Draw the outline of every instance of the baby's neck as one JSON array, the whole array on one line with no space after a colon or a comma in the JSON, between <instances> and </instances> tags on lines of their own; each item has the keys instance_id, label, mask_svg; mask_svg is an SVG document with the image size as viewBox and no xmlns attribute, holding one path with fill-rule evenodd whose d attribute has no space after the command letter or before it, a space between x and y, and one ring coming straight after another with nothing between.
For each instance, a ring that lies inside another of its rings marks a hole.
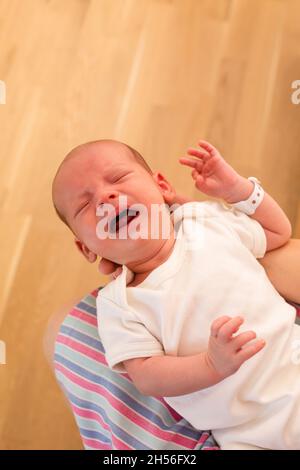
<instances>
[{"instance_id":1,"label":"baby's neck","mask_svg":"<svg viewBox=\"0 0 300 470\"><path fill-rule=\"evenodd\" d=\"M176 238L175 240L174 230L172 230L170 236L164 242L156 254L149 259L138 264L136 263L128 263L126 267L136 274L133 280L128 286L132 286L137 285L143 281L151 272L168 259L172 252L175 244Z\"/></svg>"}]
</instances>

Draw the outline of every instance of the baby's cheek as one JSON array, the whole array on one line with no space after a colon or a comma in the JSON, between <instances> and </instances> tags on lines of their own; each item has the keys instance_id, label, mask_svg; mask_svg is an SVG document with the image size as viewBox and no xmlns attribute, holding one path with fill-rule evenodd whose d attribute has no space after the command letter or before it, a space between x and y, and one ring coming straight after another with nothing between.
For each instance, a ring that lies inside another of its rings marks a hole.
<instances>
[{"instance_id":1,"label":"baby's cheek","mask_svg":"<svg viewBox=\"0 0 300 470\"><path fill-rule=\"evenodd\" d=\"M95 224L94 224L89 221L87 217L81 217L81 218L78 222L77 220L76 228L76 232L81 240L90 248L90 245L95 245L95 243L99 241L99 240L96 233L96 228Z\"/></svg>"}]
</instances>

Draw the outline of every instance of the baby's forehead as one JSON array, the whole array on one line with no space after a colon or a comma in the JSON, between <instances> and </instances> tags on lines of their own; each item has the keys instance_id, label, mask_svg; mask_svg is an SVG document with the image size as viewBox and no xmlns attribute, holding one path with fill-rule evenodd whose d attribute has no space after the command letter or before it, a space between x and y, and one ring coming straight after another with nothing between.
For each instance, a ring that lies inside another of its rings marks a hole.
<instances>
[{"instance_id":1,"label":"baby's forehead","mask_svg":"<svg viewBox=\"0 0 300 470\"><path fill-rule=\"evenodd\" d=\"M91 146L78 151L69 156L70 164L75 163L75 166L79 168L83 166L97 168L100 170L105 169L108 167L116 167L123 164L124 165L135 162L132 155L125 146L116 145L105 145L103 144L99 146ZM66 163L69 162L67 158Z\"/></svg>"},{"instance_id":2,"label":"baby's forehead","mask_svg":"<svg viewBox=\"0 0 300 470\"><path fill-rule=\"evenodd\" d=\"M137 164L129 149L123 144L114 142L104 143L99 144L84 144L77 147L70 152L65 158L57 171L52 184L52 195L55 205L59 207L69 203L70 198L73 199L75 193L88 184L88 179L100 174L104 175L109 172L117 171L121 168L127 168L132 165Z\"/></svg>"},{"instance_id":3,"label":"baby's forehead","mask_svg":"<svg viewBox=\"0 0 300 470\"><path fill-rule=\"evenodd\" d=\"M62 179L60 179L62 185L66 188L77 190L84 186L89 185L89 179L91 184L94 177L97 178L100 176L105 178L119 170L127 169L136 164L136 162L133 158L129 158L128 154L122 153L120 151L112 157L112 153L97 153L93 152L87 153L83 153L79 155L73 155L70 159L65 162L65 167L62 172L64 174Z\"/></svg>"}]
</instances>

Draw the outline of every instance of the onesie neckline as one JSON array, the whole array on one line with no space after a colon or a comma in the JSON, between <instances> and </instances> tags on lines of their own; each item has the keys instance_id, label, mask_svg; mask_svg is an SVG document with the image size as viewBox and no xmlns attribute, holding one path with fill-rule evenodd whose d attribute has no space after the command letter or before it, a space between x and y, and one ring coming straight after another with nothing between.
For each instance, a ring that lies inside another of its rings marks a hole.
<instances>
[{"instance_id":1,"label":"onesie neckline","mask_svg":"<svg viewBox=\"0 0 300 470\"><path fill-rule=\"evenodd\" d=\"M172 252L166 260L150 272L150 273L141 283L136 286L131 286L127 287L134 277L134 273L125 265L122 266L122 273L118 276L116 280L118 285L118 289L120 288L131 289L137 289L147 287L155 287L160 284L161 281L165 279L169 272L172 276L178 270L182 263L184 252L185 254L185 242L181 223L176 231L174 227L175 242L172 249ZM175 210L171 217L176 212Z\"/></svg>"}]
</instances>

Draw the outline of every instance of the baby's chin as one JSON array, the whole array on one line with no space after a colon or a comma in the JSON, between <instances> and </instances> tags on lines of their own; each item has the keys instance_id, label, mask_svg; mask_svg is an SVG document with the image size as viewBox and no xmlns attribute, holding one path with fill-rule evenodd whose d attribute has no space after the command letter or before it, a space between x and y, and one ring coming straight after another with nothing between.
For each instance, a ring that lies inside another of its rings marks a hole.
<instances>
[{"instance_id":1,"label":"baby's chin","mask_svg":"<svg viewBox=\"0 0 300 470\"><path fill-rule=\"evenodd\" d=\"M103 258L107 259L114 263L121 265L138 262L142 259L150 259L155 256L157 252L165 241L161 239L146 239L138 238L140 239L132 240L127 239L125 240L112 240L115 245L111 250L99 250L98 255Z\"/></svg>"}]
</instances>

